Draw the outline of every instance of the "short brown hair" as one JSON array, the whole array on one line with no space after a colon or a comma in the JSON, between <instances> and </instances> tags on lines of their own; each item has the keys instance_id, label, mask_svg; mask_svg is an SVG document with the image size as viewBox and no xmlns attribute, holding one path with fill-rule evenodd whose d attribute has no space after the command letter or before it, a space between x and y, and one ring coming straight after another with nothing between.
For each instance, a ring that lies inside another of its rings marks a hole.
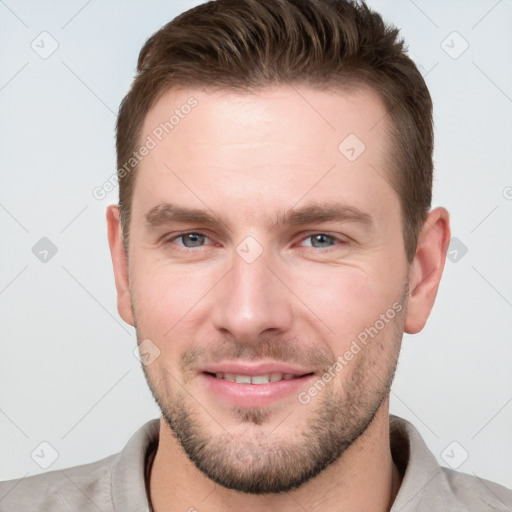
<instances>
[{"instance_id":1,"label":"short brown hair","mask_svg":"<svg viewBox=\"0 0 512 512\"><path fill-rule=\"evenodd\" d=\"M249 91L270 85L297 84L326 89L353 89L367 85L378 93L388 110L393 171L388 179L400 198L405 249L408 261L412 262L416 249L418 236L431 205L433 164L432 158L433 146L432 102L423 77L407 54L397 29L384 23L381 17L364 4L345 0L215 0L200 5L178 16L149 38L140 52L136 76L129 92L121 103L117 123L117 156L119 187L119 203L124 247L127 254L131 208L136 172L120 172L140 144L142 125L149 110L166 91L177 86Z\"/></svg>"}]
</instances>

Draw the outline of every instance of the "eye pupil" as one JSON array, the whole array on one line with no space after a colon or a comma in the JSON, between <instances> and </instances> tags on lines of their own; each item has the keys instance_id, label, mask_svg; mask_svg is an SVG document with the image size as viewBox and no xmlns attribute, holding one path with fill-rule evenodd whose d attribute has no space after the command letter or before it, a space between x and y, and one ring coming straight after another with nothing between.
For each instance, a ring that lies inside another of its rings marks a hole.
<instances>
[{"instance_id":1,"label":"eye pupil","mask_svg":"<svg viewBox=\"0 0 512 512\"><path fill-rule=\"evenodd\" d=\"M332 237L324 234L318 234L312 236L312 244L314 247L318 247L318 244L323 247L331 245L330 242L332 241Z\"/></svg>"},{"instance_id":2,"label":"eye pupil","mask_svg":"<svg viewBox=\"0 0 512 512\"><path fill-rule=\"evenodd\" d=\"M194 247L198 247L204 244L206 236L199 233L192 232L184 234L180 237L182 241L184 246L190 248ZM319 233L311 236L310 237L312 247L321 248L330 247L334 242L335 239L331 236L323 233Z\"/></svg>"},{"instance_id":3,"label":"eye pupil","mask_svg":"<svg viewBox=\"0 0 512 512\"><path fill-rule=\"evenodd\" d=\"M205 236L198 233L188 233L182 237L185 246L188 247L195 247L201 245L204 241Z\"/></svg>"}]
</instances>

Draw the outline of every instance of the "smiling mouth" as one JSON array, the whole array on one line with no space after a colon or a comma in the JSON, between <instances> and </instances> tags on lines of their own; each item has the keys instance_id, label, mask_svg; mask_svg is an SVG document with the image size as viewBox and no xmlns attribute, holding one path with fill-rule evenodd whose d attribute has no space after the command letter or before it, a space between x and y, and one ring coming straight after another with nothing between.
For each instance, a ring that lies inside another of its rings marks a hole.
<instances>
[{"instance_id":1,"label":"smiling mouth","mask_svg":"<svg viewBox=\"0 0 512 512\"><path fill-rule=\"evenodd\" d=\"M313 372L305 374L279 373L273 373L258 375L248 375L217 372L218 373L204 372L204 374L217 378L240 384L251 384L256 385L273 383L285 380L290 380L299 379L311 376Z\"/></svg>"}]
</instances>

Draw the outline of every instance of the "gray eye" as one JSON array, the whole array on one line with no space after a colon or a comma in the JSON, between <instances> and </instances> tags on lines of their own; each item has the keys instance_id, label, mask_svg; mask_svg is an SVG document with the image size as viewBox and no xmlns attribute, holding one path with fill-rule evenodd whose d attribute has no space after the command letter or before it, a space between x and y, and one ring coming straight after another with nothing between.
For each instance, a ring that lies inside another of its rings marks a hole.
<instances>
[{"instance_id":1,"label":"gray eye","mask_svg":"<svg viewBox=\"0 0 512 512\"><path fill-rule=\"evenodd\" d=\"M334 237L324 234L316 234L309 237L312 246L321 248L324 247L329 247L335 243L335 241Z\"/></svg>"},{"instance_id":2,"label":"gray eye","mask_svg":"<svg viewBox=\"0 0 512 512\"><path fill-rule=\"evenodd\" d=\"M181 238L183 242L183 245L187 247L196 247L200 246L204 243L206 236L198 233L188 233L183 235L182 235L178 238Z\"/></svg>"}]
</instances>

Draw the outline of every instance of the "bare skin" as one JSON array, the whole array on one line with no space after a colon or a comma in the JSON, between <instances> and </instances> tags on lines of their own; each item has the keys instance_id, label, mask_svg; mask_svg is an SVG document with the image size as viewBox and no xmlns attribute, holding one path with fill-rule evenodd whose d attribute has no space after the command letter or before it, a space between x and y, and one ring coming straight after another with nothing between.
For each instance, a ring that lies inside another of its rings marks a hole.
<instances>
[{"instance_id":1,"label":"bare skin","mask_svg":"<svg viewBox=\"0 0 512 512\"><path fill-rule=\"evenodd\" d=\"M346 94L282 86L248 94L192 90L171 90L156 103L145 120L141 141L154 136L154 130L192 96L198 103L140 162L133 199L128 262L122 247L118 208L110 206L107 217L120 314L127 323L136 327L139 342L149 339L160 355L143 371L162 411L159 446L152 466L149 490L153 509L158 512L185 510L212 511L246 510L291 511L300 510L389 511L401 482L390 453L388 395L403 332L414 333L421 331L435 301L450 236L448 212L443 208L432 209L421 233L414 260L409 265L405 254L399 198L389 183L393 157L388 146L385 108L375 93L366 89ZM311 205L345 207L344 216L327 220L310 215L291 222L288 213ZM219 373L259 376L274 372L295 374L286 383L282 380L261 385L217 378ZM155 213L155 207L165 204L203 211L214 219L171 219ZM372 325L379 332L356 350L353 343ZM332 451L332 460L322 459L322 446ZM331 376L318 385L331 367ZM344 363L332 369L340 356ZM310 475L299 481L301 471Z\"/></svg>"}]
</instances>

